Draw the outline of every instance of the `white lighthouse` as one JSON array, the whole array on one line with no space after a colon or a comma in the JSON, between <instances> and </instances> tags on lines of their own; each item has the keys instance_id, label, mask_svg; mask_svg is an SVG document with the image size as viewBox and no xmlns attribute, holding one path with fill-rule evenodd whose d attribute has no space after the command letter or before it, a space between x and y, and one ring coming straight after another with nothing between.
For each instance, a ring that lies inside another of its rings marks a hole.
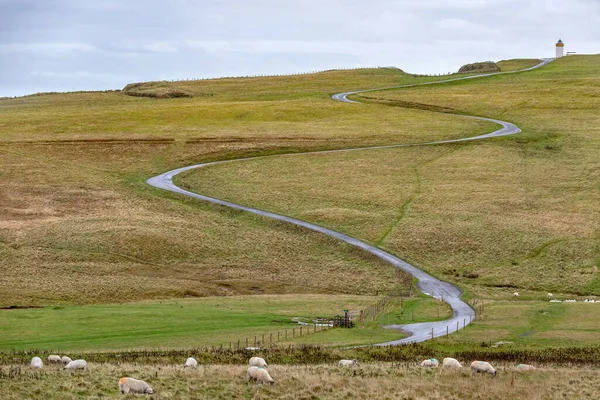
<instances>
[{"instance_id":1,"label":"white lighthouse","mask_svg":"<svg viewBox=\"0 0 600 400\"><path fill-rule=\"evenodd\" d=\"M559 58L564 56L564 44L562 40L560 38L556 44L556 58Z\"/></svg>"}]
</instances>

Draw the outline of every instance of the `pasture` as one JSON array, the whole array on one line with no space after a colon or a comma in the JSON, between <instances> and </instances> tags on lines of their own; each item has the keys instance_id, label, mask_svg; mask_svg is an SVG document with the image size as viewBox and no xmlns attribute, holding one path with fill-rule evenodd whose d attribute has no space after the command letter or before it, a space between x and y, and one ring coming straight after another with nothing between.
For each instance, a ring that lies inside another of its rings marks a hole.
<instances>
[{"instance_id":1,"label":"pasture","mask_svg":"<svg viewBox=\"0 0 600 400\"><path fill-rule=\"evenodd\" d=\"M523 398L532 399L559 399L577 397L593 398L600 388L600 372L587 366L574 368L543 366L537 371L526 374L516 372L515 365L507 363L499 366L498 377L478 376L472 377L467 367L459 371L425 370L412 363L363 363L360 368L341 369L332 363L321 365L270 365L269 370L276 383L272 386L246 384L245 365L202 365L196 370L186 370L179 366L160 364L147 365L121 363L117 364L92 364L87 371L72 373L60 370L58 366L50 366L41 371L31 371L22 366L0 366L0 374L14 376L11 380L0 379L0 396L7 400L41 396L50 400L68 397L85 398L121 398L117 389L117 382L121 376L135 376L148 382L154 390L153 399L281 399L304 398L352 399L376 398L397 399L481 398L490 399Z\"/></svg>"},{"instance_id":2,"label":"pasture","mask_svg":"<svg viewBox=\"0 0 600 400\"><path fill-rule=\"evenodd\" d=\"M441 278L458 283L472 297L508 299L513 291L537 292L539 297L551 292L572 296L600 295L598 268L600 264L600 196L599 121L596 111L600 105L600 56L565 57L535 71L439 85L359 94L354 99L381 105L400 112L407 107L422 109L441 109L451 113L487 116L514 122L524 130L520 135L476 142L331 154L299 155L292 157L274 157L192 170L175 180L185 187L202 194L269 210L324 225L378 245ZM350 104L349 108L359 109L363 105ZM444 118L461 120L458 116L448 115Z\"/></svg>"}]
</instances>

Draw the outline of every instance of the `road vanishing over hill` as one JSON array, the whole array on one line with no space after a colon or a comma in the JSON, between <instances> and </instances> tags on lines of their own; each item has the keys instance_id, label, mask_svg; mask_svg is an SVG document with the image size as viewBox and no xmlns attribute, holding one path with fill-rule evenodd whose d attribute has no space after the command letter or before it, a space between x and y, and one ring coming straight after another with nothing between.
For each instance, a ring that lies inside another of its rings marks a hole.
<instances>
[{"instance_id":1,"label":"road vanishing over hill","mask_svg":"<svg viewBox=\"0 0 600 400\"><path fill-rule=\"evenodd\" d=\"M204 163L188 166L169 171L147 180L148 184L155 187L234 209L248 212L312 230L342 241L361 249L403 270L417 279L417 287L424 293L447 302L453 310L452 318L442 321L386 326L384 328L400 330L408 334L408 337L398 340L376 344L378 346L385 346L419 342L455 332L469 324L475 315L474 310L461 299L462 291L452 284L438 279L393 255L379 248L358 239L321 226L297 219L263 210L242 205L188 191L177 186L172 182L175 176L188 170L235 162L240 162L270 157L290 157L299 155L332 153L443 144L485 139L516 134L522 132L517 126L508 122L488 118L464 115L456 116L494 122L502 128L487 134L465 138L421 143L378 146L309 152L244 158ZM554 59L543 59L541 63L533 67L517 71L490 73L423 83L355 91L332 95L333 100L349 103L359 103L348 98L349 95L384 90L406 88L488 77L497 75L517 73L532 70L543 66Z\"/></svg>"}]
</instances>

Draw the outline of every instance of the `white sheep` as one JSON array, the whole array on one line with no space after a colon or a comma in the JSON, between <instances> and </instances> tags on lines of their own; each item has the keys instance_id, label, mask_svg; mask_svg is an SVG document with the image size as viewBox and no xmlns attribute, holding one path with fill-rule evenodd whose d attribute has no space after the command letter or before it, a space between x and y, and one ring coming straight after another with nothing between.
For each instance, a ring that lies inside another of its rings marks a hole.
<instances>
[{"instance_id":1,"label":"white sheep","mask_svg":"<svg viewBox=\"0 0 600 400\"><path fill-rule=\"evenodd\" d=\"M31 368L39 369L43 368L43 362L41 358L36 356L37 357L33 357L31 361Z\"/></svg>"},{"instance_id":2,"label":"white sheep","mask_svg":"<svg viewBox=\"0 0 600 400\"><path fill-rule=\"evenodd\" d=\"M198 363L196 359L192 357L189 357L186 361L184 367L185 368L190 368L195 369L198 367Z\"/></svg>"},{"instance_id":3,"label":"white sheep","mask_svg":"<svg viewBox=\"0 0 600 400\"><path fill-rule=\"evenodd\" d=\"M266 384L267 383L273 385L275 382L271 377L268 371L264 368L255 366L250 366L247 371L247 381L253 380L258 383Z\"/></svg>"},{"instance_id":4,"label":"white sheep","mask_svg":"<svg viewBox=\"0 0 600 400\"><path fill-rule=\"evenodd\" d=\"M61 357L57 355L49 355L47 359L48 361L48 363L61 363Z\"/></svg>"},{"instance_id":5,"label":"white sheep","mask_svg":"<svg viewBox=\"0 0 600 400\"><path fill-rule=\"evenodd\" d=\"M66 370L76 370L80 369L84 370L87 369L87 363L84 359L80 359L78 360L74 360L68 363L64 368Z\"/></svg>"},{"instance_id":6,"label":"white sheep","mask_svg":"<svg viewBox=\"0 0 600 400\"><path fill-rule=\"evenodd\" d=\"M552 293L548 293L547 296L549 300L552 300L553 296L553 294Z\"/></svg>"},{"instance_id":7,"label":"white sheep","mask_svg":"<svg viewBox=\"0 0 600 400\"><path fill-rule=\"evenodd\" d=\"M480 361L473 361L471 365L472 376L473 375L477 373L488 373L492 375L492 376L496 376L496 371L488 362Z\"/></svg>"},{"instance_id":8,"label":"white sheep","mask_svg":"<svg viewBox=\"0 0 600 400\"><path fill-rule=\"evenodd\" d=\"M446 368L461 368L463 367L456 359L452 358L444 358L442 364L443 367Z\"/></svg>"},{"instance_id":9,"label":"white sheep","mask_svg":"<svg viewBox=\"0 0 600 400\"><path fill-rule=\"evenodd\" d=\"M119 380L118 386L120 394L127 394L131 393L138 394L153 394L153 390L145 381L127 377L124 377Z\"/></svg>"},{"instance_id":10,"label":"white sheep","mask_svg":"<svg viewBox=\"0 0 600 400\"><path fill-rule=\"evenodd\" d=\"M249 366L251 367L253 366L258 367L265 368L267 367L267 363L266 362L263 358L259 357L251 357L249 361Z\"/></svg>"},{"instance_id":11,"label":"white sheep","mask_svg":"<svg viewBox=\"0 0 600 400\"><path fill-rule=\"evenodd\" d=\"M338 366L341 367L345 367L360 366L359 362L356 360L351 360L343 359L339 361Z\"/></svg>"},{"instance_id":12,"label":"white sheep","mask_svg":"<svg viewBox=\"0 0 600 400\"><path fill-rule=\"evenodd\" d=\"M519 297L519 293L518 292L514 292L513 295L513 296L515 299Z\"/></svg>"},{"instance_id":13,"label":"white sheep","mask_svg":"<svg viewBox=\"0 0 600 400\"><path fill-rule=\"evenodd\" d=\"M428 359L421 362L420 366L429 368L430 367L437 367L439 366L439 362L437 359L433 358L429 359Z\"/></svg>"},{"instance_id":14,"label":"white sheep","mask_svg":"<svg viewBox=\"0 0 600 400\"><path fill-rule=\"evenodd\" d=\"M63 364L67 364L71 362L73 360L69 357L67 356L63 356L61 357L61 361Z\"/></svg>"},{"instance_id":15,"label":"white sheep","mask_svg":"<svg viewBox=\"0 0 600 400\"><path fill-rule=\"evenodd\" d=\"M531 371L535 370L535 367L531 365L525 364L520 364L517 366L517 370L520 371L524 372L527 371Z\"/></svg>"}]
</instances>

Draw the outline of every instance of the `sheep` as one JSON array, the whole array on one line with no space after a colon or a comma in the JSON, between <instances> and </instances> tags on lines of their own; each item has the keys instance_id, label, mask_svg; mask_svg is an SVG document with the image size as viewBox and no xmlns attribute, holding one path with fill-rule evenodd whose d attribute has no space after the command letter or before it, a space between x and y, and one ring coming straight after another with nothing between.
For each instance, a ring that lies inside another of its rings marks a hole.
<instances>
[{"instance_id":1,"label":"sheep","mask_svg":"<svg viewBox=\"0 0 600 400\"><path fill-rule=\"evenodd\" d=\"M487 362L481 361L473 361L471 365L471 369L473 377L476 373L488 373L495 377L497 373L495 369Z\"/></svg>"},{"instance_id":2,"label":"sheep","mask_svg":"<svg viewBox=\"0 0 600 400\"><path fill-rule=\"evenodd\" d=\"M61 357L57 355L49 355L47 359L48 361L48 363L61 363Z\"/></svg>"},{"instance_id":3,"label":"sheep","mask_svg":"<svg viewBox=\"0 0 600 400\"><path fill-rule=\"evenodd\" d=\"M128 377L124 377L119 380L118 386L120 394L127 394L131 393L138 394L153 394L153 390L145 381L132 378Z\"/></svg>"},{"instance_id":4,"label":"sheep","mask_svg":"<svg viewBox=\"0 0 600 400\"><path fill-rule=\"evenodd\" d=\"M185 363L184 368L191 368L195 369L198 367L198 363L196 359L192 357L191 357L187 359Z\"/></svg>"},{"instance_id":5,"label":"sheep","mask_svg":"<svg viewBox=\"0 0 600 400\"><path fill-rule=\"evenodd\" d=\"M513 295L513 296L515 299L519 297L519 293L518 292L514 292Z\"/></svg>"},{"instance_id":6,"label":"sheep","mask_svg":"<svg viewBox=\"0 0 600 400\"><path fill-rule=\"evenodd\" d=\"M351 360L343 359L339 361L338 366L341 367L345 367L360 366L359 362L356 360Z\"/></svg>"},{"instance_id":7,"label":"sheep","mask_svg":"<svg viewBox=\"0 0 600 400\"><path fill-rule=\"evenodd\" d=\"M430 367L437 367L439 366L439 362L437 359L433 358L429 359L428 359L421 362L420 366L429 368Z\"/></svg>"},{"instance_id":8,"label":"sheep","mask_svg":"<svg viewBox=\"0 0 600 400\"><path fill-rule=\"evenodd\" d=\"M271 377L268 371L264 368L255 366L250 366L247 371L247 381L253 380L258 383L266 384L267 383L273 385L275 382Z\"/></svg>"},{"instance_id":9,"label":"sheep","mask_svg":"<svg viewBox=\"0 0 600 400\"><path fill-rule=\"evenodd\" d=\"M547 296L549 300L552 300L553 296L553 294L552 293L548 293Z\"/></svg>"},{"instance_id":10,"label":"sheep","mask_svg":"<svg viewBox=\"0 0 600 400\"><path fill-rule=\"evenodd\" d=\"M44 368L43 367L43 363L41 358L36 356L37 357L33 357L31 361L31 368L38 369Z\"/></svg>"},{"instance_id":11,"label":"sheep","mask_svg":"<svg viewBox=\"0 0 600 400\"><path fill-rule=\"evenodd\" d=\"M74 370L83 369L83 370L87 369L87 363L84 359L80 359L78 360L74 360L68 363L64 368L64 370Z\"/></svg>"},{"instance_id":12,"label":"sheep","mask_svg":"<svg viewBox=\"0 0 600 400\"><path fill-rule=\"evenodd\" d=\"M63 364L67 364L71 362L73 360L69 357L67 356L63 356L61 357L61 361Z\"/></svg>"},{"instance_id":13,"label":"sheep","mask_svg":"<svg viewBox=\"0 0 600 400\"><path fill-rule=\"evenodd\" d=\"M525 364L520 364L517 366L517 370L523 372L535 370L535 367L531 365Z\"/></svg>"},{"instance_id":14,"label":"sheep","mask_svg":"<svg viewBox=\"0 0 600 400\"><path fill-rule=\"evenodd\" d=\"M265 368L267 367L267 363L266 362L263 358L259 357L251 357L249 361L249 366L251 367L253 366L258 367Z\"/></svg>"},{"instance_id":15,"label":"sheep","mask_svg":"<svg viewBox=\"0 0 600 400\"><path fill-rule=\"evenodd\" d=\"M443 367L446 368L461 368L463 367L456 359L452 358L444 358L442 364Z\"/></svg>"}]
</instances>

